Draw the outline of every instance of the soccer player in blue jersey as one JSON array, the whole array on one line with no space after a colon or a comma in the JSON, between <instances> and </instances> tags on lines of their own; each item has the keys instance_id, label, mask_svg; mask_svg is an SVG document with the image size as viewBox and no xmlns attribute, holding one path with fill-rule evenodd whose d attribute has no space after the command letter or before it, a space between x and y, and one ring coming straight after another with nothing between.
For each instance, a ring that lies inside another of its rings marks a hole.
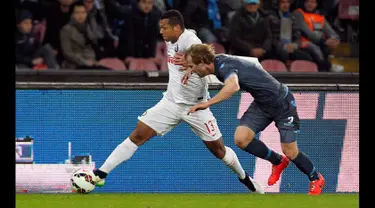
<instances>
[{"instance_id":1,"label":"soccer player in blue jersey","mask_svg":"<svg viewBox=\"0 0 375 208\"><path fill-rule=\"evenodd\" d=\"M322 191L325 181L323 177L317 170L307 155L300 151L297 146L296 139L300 123L293 94L289 91L287 86L279 82L266 71L262 67L256 58L234 56L222 54L215 55L215 52L210 45L202 44L195 44L185 52L185 58L188 64L183 82L187 82L191 74L196 72L201 78L213 73L225 85L216 96L206 102L202 102L190 108L189 114L194 114L195 111L206 109L213 105L223 101L229 98L235 93L241 89L251 94L254 100L242 117L234 135L235 144L243 150L258 157L269 161L273 164L272 171L268 181L268 185L273 185L278 181L283 170L289 165L289 161L292 161L300 171L307 175L310 181L309 191L309 195L320 195ZM282 150L285 156L278 154L270 149L260 140L254 138L255 134L265 129L273 120L280 133L280 137Z\"/></svg>"}]
</instances>

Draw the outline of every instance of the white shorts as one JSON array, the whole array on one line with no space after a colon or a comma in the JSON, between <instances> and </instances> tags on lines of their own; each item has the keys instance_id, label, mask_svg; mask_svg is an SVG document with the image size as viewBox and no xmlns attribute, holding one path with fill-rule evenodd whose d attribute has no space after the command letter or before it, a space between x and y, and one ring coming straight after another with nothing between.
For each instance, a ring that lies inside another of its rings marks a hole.
<instances>
[{"instance_id":1,"label":"white shorts","mask_svg":"<svg viewBox=\"0 0 375 208\"><path fill-rule=\"evenodd\" d=\"M138 120L144 123L148 126L156 131L159 135L163 136L170 131L181 122L184 121L191 127L192 131L204 141L214 141L222 137L222 135L218 127L216 119L208 108L204 110L200 110L190 114L191 115L187 115L191 106L183 104L177 104L170 101L166 98L162 99L153 107L144 112L141 116L138 117Z\"/></svg>"}]
</instances>

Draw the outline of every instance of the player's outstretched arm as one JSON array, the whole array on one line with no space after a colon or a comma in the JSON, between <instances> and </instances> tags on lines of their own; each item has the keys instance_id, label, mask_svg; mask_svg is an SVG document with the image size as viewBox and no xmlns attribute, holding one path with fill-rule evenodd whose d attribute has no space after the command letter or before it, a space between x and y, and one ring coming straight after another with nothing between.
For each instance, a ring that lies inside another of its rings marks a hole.
<instances>
[{"instance_id":1,"label":"player's outstretched arm","mask_svg":"<svg viewBox=\"0 0 375 208\"><path fill-rule=\"evenodd\" d=\"M238 81L238 77L236 73L233 73L229 75L229 77L225 80L224 85L224 87L220 90L218 94L208 101L208 102L210 105L210 106L223 101L229 98L235 93L240 90L239 82Z\"/></svg>"},{"instance_id":2,"label":"player's outstretched arm","mask_svg":"<svg viewBox=\"0 0 375 208\"><path fill-rule=\"evenodd\" d=\"M191 108L190 109L189 113L192 113L198 110L202 110L207 108L213 105L223 101L229 98L235 93L240 90L240 87L238 81L238 77L236 73L232 73L225 81L224 83L224 87L220 90L218 94L211 99L209 101L200 103L196 105Z\"/></svg>"}]
</instances>

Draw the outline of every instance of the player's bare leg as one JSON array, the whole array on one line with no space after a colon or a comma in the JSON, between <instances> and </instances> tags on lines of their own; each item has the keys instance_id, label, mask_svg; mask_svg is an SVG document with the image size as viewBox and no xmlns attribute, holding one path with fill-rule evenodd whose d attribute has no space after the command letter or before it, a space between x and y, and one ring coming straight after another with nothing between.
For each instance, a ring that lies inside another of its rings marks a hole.
<instances>
[{"instance_id":1,"label":"player's bare leg","mask_svg":"<svg viewBox=\"0 0 375 208\"><path fill-rule=\"evenodd\" d=\"M142 145L157 134L154 130L145 124L139 121L136 127L131 134L131 135L115 148L111 154L100 168L94 171L94 174L97 176L96 181L97 186L104 186L104 180L109 173L120 164L130 159L140 145Z\"/></svg>"},{"instance_id":2,"label":"player's bare leg","mask_svg":"<svg viewBox=\"0 0 375 208\"><path fill-rule=\"evenodd\" d=\"M235 143L238 147L251 154L257 157L270 161L272 164L272 172L270 176L268 181L268 185L272 185L276 183L279 179L281 174L285 168L289 165L289 159L286 157L275 152L267 147L261 140L255 139L255 132L246 126L238 126L235 133Z\"/></svg>"},{"instance_id":3,"label":"player's bare leg","mask_svg":"<svg viewBox=\"0 0 375 208\"><path fill-rule=\"evenodd\" d=\"M240 163L235 152L229 147L225 146L221 137L220 139L213 141L203 141L208 149L215 155L215 157L223 161L225 165L232 169L233 172L236 173L241 183L242 183L251 191L257 193L263 194L264 192L263 188L245 172Z\"/></svg>"},{"instance_id":4,"label":"player's bare leg","mask_svg":"<svg viewBox=\"0 0 375 208\"><path fill-rule=\"evenodd\" d=\"M297 167L300 171L307 175L310 181L309 191L308 195L320 195L324 186L325 181L323 176L318 172L309 158L304 153L299 151L297 145L296 141L289 143L283 143L281 144L283 152Z\"/></svg>"}]
</instances>

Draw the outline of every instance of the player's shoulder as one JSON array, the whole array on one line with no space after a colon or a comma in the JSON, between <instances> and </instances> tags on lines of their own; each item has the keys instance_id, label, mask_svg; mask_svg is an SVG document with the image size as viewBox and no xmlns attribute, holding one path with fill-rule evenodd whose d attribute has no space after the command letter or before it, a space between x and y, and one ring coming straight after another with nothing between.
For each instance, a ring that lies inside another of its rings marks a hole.
<instances>
[{"instance_id":1,"label":"player's shoulder","mask_svg":"<svg viewBox=\"0 0 375 208\"><path fill-rule=\"evenodd\" d=\"M217 54L216 57L216 62L220 63L224 63L224 62L228 63L232 63L234 60L234 62L239 59L237 57L232 55L226 54L220 53L222 54Z\"/></svg>"},{"instance_id":2,"label":"player's shoulder","mask_svg":"<svg viewBox=\"0 0 375 208\"><path fill-rule=\"evenodd\" d=\"M188 45L192 43L195 44L199 44L203 42L199 39L194 31L190 29L185 29L185 30L180 37L178 41L179 43L184 45Z\"/></svg>"},{"instance_id":3,"label":"player's shoulder","mask_svg":"<svg viewBox=\"0 0 375 208\"><path fill-rule=\"evenodd\" d=\"M260 65L258 59L254 57L239 56L226 54L217 54L215 60L217 66L220 66L220 68L225 68L223 69L230 68L240 68L247 67L255 65Z\"/></svg>"},{"instance_id":4,"label":"player's shoulder","mask_svg":"<svg viewBox=\"0 0 375 208\"><path fill-rule=\"evenodd\" d=\"M258 58L254 57L242 56L233 56L236 58L240 60L242 60L252 63L259 63L259 62Z\"/></svg>"}]
</instances>

